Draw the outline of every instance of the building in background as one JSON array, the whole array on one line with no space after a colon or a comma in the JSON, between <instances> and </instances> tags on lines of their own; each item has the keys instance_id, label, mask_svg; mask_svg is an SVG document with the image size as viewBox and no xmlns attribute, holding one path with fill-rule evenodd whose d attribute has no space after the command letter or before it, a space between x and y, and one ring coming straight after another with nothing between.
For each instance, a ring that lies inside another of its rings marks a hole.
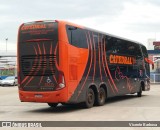
<instances>
[{"instance_id":1,"label":"building in background","mask_svg":"<svg viewBox=\"0 0 160 130\"><path fill-rule=\"evenodd\" d=\"M8 76L17 76L17 66L16 57L16 53L14 52L6 52L8 53L4 52L2 53L1 51L0 53L0 77L4 78Z\"/></svg>"},{"instance_id":2,"label":"building in background","mask_svg":"<svg viewBox=\"0 0 160 130\"><path fill-rule=\"evenodd\" d=\"M154 69L150 69L151 71L151 76L150 74L151 80L151 82L154 83L160 83L160 41L154 41L154 39L151 40L151 38L148 42L148 46L149 50L148 48L149 59L153 61L154 63Z\"/></svg>"},{"instance_id":3,"label":"building in background","mask_svg":"<svg viewBox=\"0 0 160 130\"><path fill-rule=\"evenodd\" d=\"M153 42L157 40L154 38L150 38L152 39L148 39L148 50L154 50L154 47Z\"/></svg>"}]
</instances>

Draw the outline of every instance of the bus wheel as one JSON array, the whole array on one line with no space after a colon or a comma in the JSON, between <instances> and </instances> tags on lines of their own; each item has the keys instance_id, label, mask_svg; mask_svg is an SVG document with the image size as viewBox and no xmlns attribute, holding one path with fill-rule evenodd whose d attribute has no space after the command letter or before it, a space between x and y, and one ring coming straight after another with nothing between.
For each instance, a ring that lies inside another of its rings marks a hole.
<instances>
[{"instance_id":1,"label":"bus wheel","mask_svg":"<svg viewBox=\"0 0 160 130\"><path fill-rule=\"evenodd\" d=\"M97 100L97 105L100 106L104 105L105 103L106 97L106 93L103 87L102 86L99 90L99 92Z\"/></svg>"},{"instance_id":2,"label":"bus wheel","mask_svg":"<svg viewBox=\"0 0 160 130\"><path fill-rule=\"evenodd\" d=\"M137 92L137 96L140 97L142 96L142 88L141 86L139 92Z\"/></svg>"},{"instance_id":3,"label":"bus wheel","mask_svg":"<svg viewBox=\"0 0 160 130\"><path fill-rule=\"evenodd\" d=\"M47 104L51 107L55 107L59 104L57 103L49 103Z\"/></svg>"},{"instance_id":4,"label":"bus wheel","mask_svg":"<svg viewBox=\"0 0 160 130\"><path fill-rule=\"evenodd\" d=\"M85 106L86 108L90 108L93 107L95 99L95 95L93 90L90 88L89 87L86 97Z\"/></svg>"}]
</instances>

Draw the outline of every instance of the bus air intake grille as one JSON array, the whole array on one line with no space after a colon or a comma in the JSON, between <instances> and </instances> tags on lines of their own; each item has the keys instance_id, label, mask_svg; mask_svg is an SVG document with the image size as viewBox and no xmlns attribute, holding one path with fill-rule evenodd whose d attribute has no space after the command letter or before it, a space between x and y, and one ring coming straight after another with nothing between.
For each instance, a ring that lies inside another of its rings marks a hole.
<instances>
[{"instance_id":1,"label":"bus air intake grille","mask_svg":"<svg viewBox=\"0 0 160 130\"><path fill-rule=\"evenodd\" d=\"M24 76L46 76L55 75L55 64L56 56L54 55L25 55L21 57L21 62L22 72Z\"/></svg>"}]
</instances>

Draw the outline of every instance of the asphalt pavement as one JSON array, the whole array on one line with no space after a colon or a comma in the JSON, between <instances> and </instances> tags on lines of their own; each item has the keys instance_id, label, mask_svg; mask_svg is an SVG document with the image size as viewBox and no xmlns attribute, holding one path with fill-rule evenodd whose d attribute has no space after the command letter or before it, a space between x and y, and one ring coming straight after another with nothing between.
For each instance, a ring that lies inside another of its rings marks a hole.
<instances>
[{"instance_id":1,"label":"asphalt pavement","mask_svg":"<svg viewBox=\"0 0 160 130\"><path fill-rule=\"evenodd\" d=\"M151 90L149 91L143 92L143 93L142 97L138 97L135 95L127 95L108 99L105 105L103 106L96 106L92 108L88 109L85 109L79 106L66 106L60 105L56 108L54 108L54 109L50 107L45 103L32 103L20 102L18 95L18 90L17 86L13 87L0 87L0 120L3 121L160 121L160 85L151 85ZM129 129L139 129L139 128L135 128L131 127L133 128L120 128L124 130ZM73 130L78 129L82 129L80 128L66 128ZM90 129L107 129L105 128L87 128ZM152 130L153 128L140 128L142 129ZM116 128L106 128L109 129L118 129ZM60 128L53 128L56 129L62 129ZM159 128L154 128L158 130ZM46 129L50 129L52 128L48 128Z\"/></svg>"}]
</instances>

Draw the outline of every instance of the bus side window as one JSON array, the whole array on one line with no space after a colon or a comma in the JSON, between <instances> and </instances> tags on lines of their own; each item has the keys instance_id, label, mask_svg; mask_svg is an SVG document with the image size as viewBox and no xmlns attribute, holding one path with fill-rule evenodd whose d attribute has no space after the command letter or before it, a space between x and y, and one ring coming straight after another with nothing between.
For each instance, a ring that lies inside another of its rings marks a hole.
<instances>
[{"instance_id":1,"label":"bus side window","mask_svg":"<svg viewBox=\"0 0 160 130\"><path fill-rule=\"evenodd\" d=\"M115 53L116 55L116 53L120 55L128 55L128 52L125 50L127 49L126 46L126 41L116 38L111 37L107 37L106 40L107 45L106 49L108 52L106 53Z\"/></svg>"},{"instance_id":2,"label":"bus side window","mask_svg":"<svg viewBox=\"0 0 160 130\"><path fill-rule=\"evenodd\" d=\"M137 53L135 44L134 44L130 42L129 41L127 47L128 55L135 55L135 53Z\"/></svg>"},{"instance_id":3,"label":"bus side window","mask_svg":"<svg viewBox=\"0 0 160 130\"><path fill-rule=\"evenodd\" d=\"M119 53L119 54L123 55L127 55L126 46L125 41L123 40L117 39L117 49Z\"/></svg>"},{"instance_id":4,"label":"bus side window","mask_svg":"<svg viewBox=\"0 0 160 130\"><path fill-rule=\"evenodd\" d=\"M88 48L87 39L86 35L87 36L86 30L76 27L67 25L66 28L68 39L70 44L76 47L83 48Z\"/></svg>"},{"instance_id":5,"label":"bus side window","mask_svg":"<svg viewBox=\"0 0 160 130\"><path fill-rule=\"evenodd\" d=\"M105 45L106 49L106 50L108 54L113 53L118 53L119 49L117 47L117 39L109 36L106 36L105 40L106 38L105 44L106 42L106 47Z\"/></svg>"}]
</instances>

